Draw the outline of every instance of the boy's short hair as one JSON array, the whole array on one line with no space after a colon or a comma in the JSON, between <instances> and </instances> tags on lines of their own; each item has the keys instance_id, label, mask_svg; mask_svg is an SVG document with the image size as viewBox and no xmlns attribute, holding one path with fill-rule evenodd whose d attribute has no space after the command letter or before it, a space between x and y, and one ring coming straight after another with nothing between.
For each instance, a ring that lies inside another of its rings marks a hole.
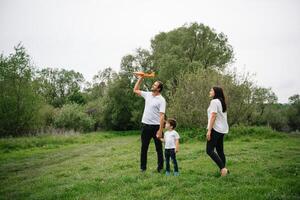
<instances>
[{"instance_id":1,"label":"boy's short hair","mask_svg":"<svg viewBox=\"0 0 300 200\"><path fill-rule=\"evenodd\" d=\"M175 129L177 125L177 123L175 119L171 118L167 119L167 121L170 125L171 127L172 125L173 129Z\"/></svg>"}]
</instances>

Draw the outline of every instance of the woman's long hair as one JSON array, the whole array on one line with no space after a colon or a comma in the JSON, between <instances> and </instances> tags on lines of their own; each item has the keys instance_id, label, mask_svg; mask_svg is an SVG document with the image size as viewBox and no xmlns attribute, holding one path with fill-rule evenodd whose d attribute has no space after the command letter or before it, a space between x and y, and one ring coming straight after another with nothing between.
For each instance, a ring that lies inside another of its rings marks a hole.
<instances>
[{"instance_id":1,"label":"woman's long hair","mask_svg":"<svg viewBox=\"0 0 300 200\"><path fill-rule=\"evenodd\" d=\"M222 107L222 111L225 112L226 112L227 108L225 98L223 91L224 90L220 87L215 87L217 86L213 87L214 92L215 94L213 98L214 99L219 99L221 101Z\"/></svg>"}]
</instances>

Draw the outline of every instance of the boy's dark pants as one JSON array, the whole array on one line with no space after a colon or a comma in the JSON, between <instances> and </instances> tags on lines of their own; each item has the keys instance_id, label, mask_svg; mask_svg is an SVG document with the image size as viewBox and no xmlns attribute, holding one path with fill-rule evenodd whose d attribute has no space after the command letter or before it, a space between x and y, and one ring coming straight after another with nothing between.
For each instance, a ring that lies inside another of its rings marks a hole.
<instances>
[{"instance_id":1,"label":"boy's dark pants","mask_svg":"<svg viewBox=\"0 0 300 200\"><path fill-rule=\"evenodd\" d=\"M178 172L178 167L176 157L175 149L165 149L165 153L166 165L166 171L170 172L170 158L172 159L174 166L174 172Z\"/></svg>"},{"instance_id":2,"label":"boy's dark pants","mask_svg":"<svg viewBox=\"0 0 300 200\"><path fill-rule=\"evenodd\" d=\"M156 137L157 131L158 131L160 126L158 125L154 125L142 124L142 129L141 140L142 144L141 145L141 149L140 166L141 170L146 170L147 166L147 155L149 144L152 138L154 139L157 155L157 170L159 170L159 171L163 169L163 159L162 142Z\"/></svg>"}]
</instances>

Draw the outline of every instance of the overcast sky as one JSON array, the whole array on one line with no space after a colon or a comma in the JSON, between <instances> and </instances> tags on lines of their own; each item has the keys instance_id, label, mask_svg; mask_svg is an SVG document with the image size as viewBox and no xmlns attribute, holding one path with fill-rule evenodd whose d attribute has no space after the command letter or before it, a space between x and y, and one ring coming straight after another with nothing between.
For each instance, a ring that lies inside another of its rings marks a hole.
<instances>
[{"instance_id":1,"label":"overcast sky","mask_svg":"<svg viewBox=\"0 0 300 200\"><path fill-rule=\"evenodd\" d=\"M258 85L266 87L271 87L278 97L280 102L286 103L289 96L300 92L300 0L294 0L209 0L205 1L197 0L147 0L68 0L0 0L0 53L7 55L13 52L13 47L22 42L35 65L40 68L49 67L72 69L82 73L86 79L90 80L99 70L109 66L116 70L119 70L121 58L127 54L133 53L136 48L140 47L149 49L151 39L160 32L166 32L190 22L204 23L219 32L225 33L229 39L229 43L233 46L236 60L232 67L236 67L239 72L248 72L256 74L255 80Z\"/></svg>"}]
</instances>

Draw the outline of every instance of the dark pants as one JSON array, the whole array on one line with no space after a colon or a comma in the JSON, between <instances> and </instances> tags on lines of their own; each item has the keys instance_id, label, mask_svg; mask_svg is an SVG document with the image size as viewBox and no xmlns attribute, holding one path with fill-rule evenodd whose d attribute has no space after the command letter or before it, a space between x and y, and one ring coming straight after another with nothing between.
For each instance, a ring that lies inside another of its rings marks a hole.
<instances>
[{"instance_id":1,"label":"dark pants","mask_svg":"<svg viewBox=\"0 0 300 200\"><path fill-rule=\"evenodd\" d=\"M170 159L171 157L174 167L174 172L178 172L178 167L176 157L175 149L165 149L165 153L166 165L166 171L169 172L170 172Z\"/></svg>"},{"instance_id":2,"label":"dark pants","mask_svg":"<svg viewBox=\"0 0 300 200\"><path fill-rule=\"evenodd\" d=\"M143 124L142 128L141 141L142 142L141 147L141 159L140 157L141 164L140 162L140 167L142 170L146 170L147 166L147 155L149 144L152 138L154 139L157 155L157 170L159 170L163 169L163 159L162 142L156 137L157 131L158 131L160 126L158 125L151 125Z\"/></svg>"},{"instance_id":3,"label":"dark pants","mask_svg":"<svg viewBox=\"0 0 300 200\"><path fill-rule=\"evenodd\" d=\"M211 158L218 166L220 169L224 168L226 164L226 160L224 152L223 143L224 134L218 132L213 129L212 129L211 133L211 137L210 141L207 141L206 150L207 153ZM217 153L213 150L216 148Z\"/></svg>"}]
</instances>

